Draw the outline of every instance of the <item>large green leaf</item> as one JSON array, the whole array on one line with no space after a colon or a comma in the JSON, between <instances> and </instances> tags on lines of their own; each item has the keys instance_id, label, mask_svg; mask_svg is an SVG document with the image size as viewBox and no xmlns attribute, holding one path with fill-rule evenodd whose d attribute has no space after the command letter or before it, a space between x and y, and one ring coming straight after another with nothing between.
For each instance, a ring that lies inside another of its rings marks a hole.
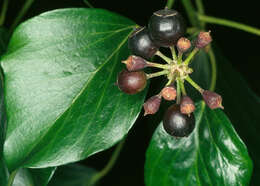
<instances>
[{"instance_id":1,"label":"large green leaf","mask_svg":"<svg viewBox=\"0 0 260 186\"><path fill-rule=\"evenodd\" d=\"M36 186L40 185L41 186L47 186L47 185L51 179L54 173L55 173L56 167L48 167L50 168L36 169L29 169L27 170L31 173L33 181Z\"/></svg>"},{"instance_id":2,"label":"large green leaf","mask_svg":"<svg viewBox=\"0 0 260 186\"><path fill-rule=\"evenodd\" d=\"M196 120L196 127L194 132L189 137L177 139L167 134L164 130L161 123L153 136L146 155L145 176L145 181L147 186L163 186L178 185L182 186L187 185L191 186L194 185L217 185L221 186L226 185L242 185L244 186L249 184L252 170L252 163L247 151L246 147L234 130L230 121L221 110L210 110L203 102L199 102L196 106L195 116Z\"/></svg>"},{"instance_id":3,"label":"large green leaf","mask_svg":"<svg viewBox=\"0 0 260 186\"><path fill-rule=\"evenodd\" d=\"M19 169L19 170L15 176L14 183L13 181L13 186L36 186L33 181L33 179L29 171L27 170L29 169L27 169L21 168L23 169Z\"/></svg>"},{"instance_id":4,"label":"large green leaf","mask_svg":"<svg viewBox=\"0 0 260 186\"><path fill-rule=\"evenodd\" d=\"M225 108L225 112L229 118L232 122L235 128L247 146L250 155L254 163L254 169L252 179L252 185L259 185L259 180L258 175L260 175L260 149L258 148L260 143L260 139L259 135L257 131L260 131L260 125L259 127L260 119L259 109L260 107L260 98L255 95L249 87L246 81L242 78L241 74L236 71L232 66L228 60L224 57L217 47L214 47L216 56L218 70L217 79L217 87L216 91L222 95L223 99L223 104ZM210 66L203 64L210 64L208 56L205 52L201 52L200 58L195 58L192 64L197 64L195 69L194 74L201 69L206 68L210 71ZM210 83L210 75L207 73L200 73L196 80L200 83L202 81L208 80Z\"/></svg>"},{"instance_id":5,"label":"large green leaf","mask_svg":"<svg viewBox=\"0 0 260 186\"><path fill-rule=\"evenodd\" d=\"M97 9L61 9L42 14L24 23L18 27L11 38L6 54L2 60L5 77L5 97L7 108L7 115L8 123L6 139L4 147L4 154L9 169L13 170L18 167L43 167L59 165L80 160L112 146L127 134L139 114L145 95L145 91L136 95L127 95L119 91L115 85L117 74L124 66L119 62L129 55L126 42L134 26L133 22L123 17L105 10Z\"/></svg>"},{"instance_id":6,"label":"large green leaf","mask_svg":"<svg viewBox=\"0 0 260 186\"><path fill-rule=\"evenodd\" d=\"M68 165L67 165L59 167L58 168L48 186L88 186L90 181L92 177L96 172L94 169L77 164L70 164Z\"/></svg>"}]
</instances>

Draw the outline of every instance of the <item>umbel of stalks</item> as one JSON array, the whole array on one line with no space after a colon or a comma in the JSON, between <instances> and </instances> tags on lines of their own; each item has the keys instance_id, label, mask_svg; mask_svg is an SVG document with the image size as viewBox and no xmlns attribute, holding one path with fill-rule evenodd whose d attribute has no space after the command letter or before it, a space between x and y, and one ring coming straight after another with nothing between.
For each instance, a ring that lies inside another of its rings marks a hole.
<instances>
[{"instance_id":1,"label":"umbel of stalks","mask_svg":"<svg viewBox=\"0 0 260 186\"><path fill-rule=\"evenodd\" d=\"M143 105L145 113L144 112L144 116L148 115L149 114L155 114L159 109L161 101L161 97L160 95L156 95L151 97L143 104Z\"/></svg>"},{"instance_id":2,"label":"umbel of stalks","mask_svg":"<svg viewBox=\"0 0 260 186\"><path fill-rule=\"evenodd\" d=\"M171 86L167 86L162 89L161 94L164 99L170 101L175 100L177 94L176 91L175 87L173 85Z\"/></svg>"},{"instance_id":3,"label":"umbel of stalks","mask_svg":"<svg viewBox=\"0 0 260 186\"><path fill-rule=\"evenodd\" d=\"M189 115L193 112L194 112L195 108L194 102L193 101L190 97L186 96L183 96L180 103L180 109L181 113Z\"/></svg>"},{"instance_id":4,"label":"umbel of stalks","mask_svg":"<svg viewBox=\"0 0 260 186\"><path fill-rule=\"evenodd\" d=\"M214 92L208 90L204 90L202 94L203 98L205 102L208 106L209 107L212 109L220 108L223 109L225 108L222 106L222 97L218 94Z\"/></svg>"},{"instance_id":5,"label":"umbel of stalks","mask_svg":"<svg viewBox=\"0 0 260 186\"><path fill-rule=\"evenodd\" d=\"M126 67L128 71L135 71L140 70L146 67L147 67L147 63L146 60L141 57L133 55L129 56L127 60L122 61L122 63L126 64Z\"/></svg>"}]
</instances>

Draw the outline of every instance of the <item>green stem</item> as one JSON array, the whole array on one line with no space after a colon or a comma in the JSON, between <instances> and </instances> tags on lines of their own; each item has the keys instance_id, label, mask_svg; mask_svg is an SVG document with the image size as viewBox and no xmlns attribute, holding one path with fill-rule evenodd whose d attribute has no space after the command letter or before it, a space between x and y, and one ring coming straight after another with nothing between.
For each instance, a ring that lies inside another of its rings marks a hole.
<instances>
[{"instance_id":1,"label":"green stem","mask_svg":"<svg viewBox=\"0 0 260 186\"><path fill-rule=\"evenodd\" d=\"M189 83L196 89L201 93L203 93L204 90L195 82L188 76L188 78L187 76L185 80Z\"/></svg>"},{"instance_id":2,"label":"green stem","mask_svg":"<svg viewBox=\"0 0 260 186\"><path fill-rule=\"evenodd\" d=\"M178 58L177 63L180 64L182 63L182 59L183 53L182 52L178 52Z\"/></svg>"},{"instance_id":3,"label":"green stem","mask_svg":"<svg viewBox=\"0 0 260 186\"><path fill-rule=\"evenodd\" d=\"M253 27L240 23L232 21L227 20L225 19L213 17L200 14L198 14L198 18L199 20L207 23L216 24L220 25L234 28L245 31L246 32L258 35L259 37L260 35L260 29Z\"/></svg>"},{"instance_id":4,"label":"green stem","mask_svg":"<svg viewBox=\"0 0 260 186\"><path fill-rule=\"evenodd\" d=\"M90 2L89 4L88 0L83 0L86 5L90 8L94 8L94 7Z\"/></svg>"},{"instance_id":5,"label":"green stem","mask_svg":"<svg viewBox=\"0 0 260 186\"><path fill-rule=\"evenodd\" d=\"M175 1L173 0L168 0L166 6L167 7L170 9L171 9Z\"/></svg>"},{"instance_id":6,"label":"green stem","mask_svg":"<svg viewBox=\"0 0 260 186\"><path fill-rule=\"evenodd\" d=\"M16 170L12 172L9 177L8 180L7 186L12 186L17 172L19 170Z\"/></svg>"},{"instance_id":7,"label":"green stem","mask_svg":"<svg viewBox=\"0 0 260 186\"><path fill-rule=\"evenodd\" d=\"M202 1L203 0L196 0L196 2L195 0L196 6L198 10L198 11L200 14L204 14L205 12L204 7Z\"/></svg>"},{"instance_id":8,"label":"green stem","mask_svg":"<svg viewBox=\"0 0 260 186\"><path fill-rule=\"evenodd\" d=\"M165 70L161 71L149 74L146 74L147 78L147 79L151 79L152 78L157 77L168 74L170 72L168 70Z\"/></svg>"},{"instance_id":9,"label":"green stem","mask_svg":"<svg viewBox=\"0 0 260 186\"><path fill-rule=\"evenodd\" d=\"M102 178L111 170L115 163L124 145L125 141L125 139L123 140L118 144L109 161L107 165L99 172L94 175L91 179L89 183L91 184L88 184L85 186L89 185L91 186L95 184Z\"/></svg>"},{"instance_id":10,"label":"green stem","mask_svg":"<svg viewBox=\"0 0 260 186\"><path fill-rule=\"evenodd\" d=\"M177 101L176 99L177 104L180 104L181 98L181 84L180 86L181 82L180 84L180 80L181 79L177 78Z\"/></svg>"},{"instance_id":11,"label":"green stem","mask_svg":"<svg viewBox=\"0 0 260 186\"><path fill-rule=\"evenodd\" d=\"M0 25L1 27L4 23L5 19L8 6L9 2L9 0L4 0L3 5L2 3L2 8L0 18Z\"/></svg>"},{"instance_id":12,"label":"green stem","mask_svg":"<svg viewBox=\"0 0 260 186\"><path fill-rule=\"evenodd\" d=\"M193 34L199 32L200 30L198 28L194 27L188 27L186 32L189 34Z\"/></svg>"},{"instance_id":13,"label":"green stem","mask_svg":"<svg viewBox=\"0 0 260 186\"><path fill-rule=\"evenodd\" d=\"M209 90L214 91L215 89L217 77L217 68L215 55L211 47L208 53L210 59L211 67L211 82Z\"/></svg>"},{"instance_id":14,"label":"green stem","mask_svg":"<svg viewBox=\"0 0 260 186\"><path fill-rule=\"evenodd\" d=\"M15 20L11 26L10 31L13 32L13 31L16 27L18 24L22 19L28 10L31 6L34 1L35 0L26 0L26 1L22 8L18 14Z\"/></svg>"},{"instance_id":15,"label":"green stem","mask_svg":"<svg viewBox=\"0 0 260 186\"><path fill-rule=\"evenodd\" d=\"M172 63L172 59L169 58L163 54L158 50L155 54L156 55L160 57L169 64Z\"/></svg>"},{"instance_id":16,"label":"green stem","mask_svg":"<svg viewBox=\"0 0 260 186\"><path fill-rule=\"evenodd\" d=\"M190 21L192 26L195 27L200 27L200 25L197 19L196 15L195 10L191 2L189 1L191 0L181 0L184 7L186 11L188 17Z\"/></svg>"},{"instance_id":17,"label":"green stem","mask_svg":"<svg viewBox=\"0 0 260 186\"><path fill-rule=\"evenodd\" d=\"M186 59L185 58L184 64L188 65L192 59L199 50L198 48L194 48L193 50Z\"/></svg>"},{"instance_id":18,"label":"green stem","mask_svg":"<svg viewBox=\"0 0 260 186\"><path fill-rule=\"evenodd\" d=\"M167 64L165 65L163 64L156 63L150 62L146 62L147 66L149 67L153 67L163 69L168 69L171 67Z\"/></svg>"},{"instance_id":19,"label":"green stem","mask_svg":"<svg viewBox=\"0 0 260 186\"><path fill-rule=\"evenodd\" d=\"M183 95L187 95L186 90L184 84L184 82L182 81L180 81L180 85L181 89Z\"/></svg>"},{"instance_id":20,"label":"green stem","mask_svg":"<svg viewBox=\"0 0 260 186\"><path fill-rule=\"evenodd\" d=\"M172 46L170 48L173 60L177 60L177 58L175 48L176 47Z\"/></svg>"}]
</instances>

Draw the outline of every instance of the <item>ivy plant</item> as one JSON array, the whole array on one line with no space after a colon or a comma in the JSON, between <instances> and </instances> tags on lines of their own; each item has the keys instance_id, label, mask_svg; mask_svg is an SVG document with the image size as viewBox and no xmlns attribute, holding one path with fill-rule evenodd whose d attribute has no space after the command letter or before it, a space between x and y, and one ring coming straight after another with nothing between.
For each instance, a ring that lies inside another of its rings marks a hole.
<instances>
[{"instance_id":1,"label":"ivy plant","mask_svg":"<svg viewBox=\"0 0 260 186\"><path fill-rule=\"evenodd\" d=\"M21 186L25 185L42 186L88 186L98 185L102 178L108 174L116 162L131 130L141 117L148 117L152 119L155 126L146 149L143 180L146 186L194 185L257 185L260 166L258 145L260 141L258 131L260 98L249 88L246 82L222 54L217 43L208 28L208 24L215 24L240 30L260 36L260 29L237 22L207 15L202 0L180 0L183 11L175 10L175 0L169 0L155 12L145 28L125 16L105 9L96 8L88 1L84 0L86 8L63 8L47 11L25 20L25 15L32 5L38 3L33 0L26 0L13 22L7 23L7 13L9 0L3 0L0 17L0 186ZM103 169L89 166L81 162L94 156L98 153L109 149L115 147L110 159ZM179 24L174 36L160 35L158 20L174 17L174 24ZM149 80L160 76L166 77L167 81L159 82L157 93L149 98L149 86L154 84ZM146 67L161 69L161 71L142 70ZM171 55L165 54L163 47L168 47ZM186 21L186 27L182 25Z\"/></svg>"}]
</instances>

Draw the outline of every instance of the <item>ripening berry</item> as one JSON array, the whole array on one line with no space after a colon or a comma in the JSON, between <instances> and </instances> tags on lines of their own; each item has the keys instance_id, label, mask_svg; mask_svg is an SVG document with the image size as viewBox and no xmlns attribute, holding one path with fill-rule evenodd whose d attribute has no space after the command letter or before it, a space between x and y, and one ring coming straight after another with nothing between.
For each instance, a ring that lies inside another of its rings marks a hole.
<instances>
[{"instance_id":1,"label":"ripening berry","mask_svg":"<svg viewBox=\"0 0 260 186\"><path fill-rule=\"evenodd\" d=\"M212 43L212 38L210 34L210 31L206 32L200 32L198 36L196 41L195 46L200 49L206 47L211 41Z\"/></svg>"},{"instance_id":2,"label":"ripening berry","mask_svg":"<svg viewBox=\"0 0 260 186\"><path fill-rule=\"evenodd\" d=\"M135 94L143 90L146 86L147 81L146 76L146 75L143 71L131 72L130 72L126 70L122 70L118 75L117 84L120 90L128 94Z\"/></svg>"},{"instance_id":3,"label":"ripening berry","mask_svg":"<svg viewBox=\"0 0 260 186\"><path fill-rule=\"evenodd\" d=\"M154 44L150 38L148 33L148 29L145 27L141 27L137 29L129 36L128 43L128 47L134 55L140 56L146 59L148 59L155 55L155 54L158 50L158 47Z\"/></svg>"},{"instance_id":4,"label":"ripening berry","mask_svg":"<svg viewBox=\"0 0 260 186\"><path fill-rule=\"evenodd\" d=\"M180 105L176 104L170 106L166 112L163 119L163 126L166 132L171 135L177 137L182 137L187 136L194 130L195 126L195 119L193 113L190 114L190 116L181 113L180 109Z\"/></svg>"},{"instance_id":5,"label":"ripening berry","mask_svg":"<svg viewBox=\"0 0 260 186\"><path fill-rule=\"evenodd\" d=\"M190 40L184 37L182 37L178 40L177 44L177 48L179 52L183 53L187 51L191 46L191 44Z\"/></svg>"},{"instance_id":6,"label":"ripening berry","mask_svg":"<svg viewBox=\"0 0 260 186\"><path fill-rule=\"evenodd\" d=\"M184 35L186 31L186 25L183 18L180 13L174 10L168 9L165 9L154 12L149 21L149 23L148 27L151 38L157 46L162 47L168 47L173 45L177 43L178 39Z\"/></svg>"},{"instance_id":7,"label":"ripening berry","mask_svg":"<svg viewBox=\"0 0 260 186\"><path fill-rule=\"evenodd\" d=\"M161 96L157 95L150 97L143 105L145 111L144 116L148 115L149 114L155 114L159 109L161 101Z\"/></svg>"},{"instance_id":8,"label":"ripening berry","mask_svg":"<svg viewBox=\"0 0 260 186\"><path fill-rule=\"evenodd\" d=\"M225 108L222 106L222 97L218 94L214 92L208 90L204 90L202 94L204 100L207 105L212 109L220 108L223 109Z\"/></svg>"},{"instance_id":9,"label":"ripening berry","mask_svg":"<svg viewBox=\"0 0 260 186\"><path fill-rule=\"evenodd\" d=\"M189 115L193 112L194 112L195 108L194 102L193 101L190 97L186 96L183 96L180 103L180 109L181 113Z\"/></svg>"},{"instance_id":10,"label":"ripening berry","mask_svg":"<svg viewBox=\"0 0 260 186\"><path fill-rule=\"evenodd\" d=\"M127 60L122 61L122 63L125 63L128 71L135 71L140 70L146 67L147 65L147 64L146 60L141 57L133 55L132 55L130 56L129 56Z\"/></svg>"},{"instance_id":11,"label":"ripening berry","mask_svg":"<svg viewBox=\"0 0 260 186\"><path fill-rule=\"evenodd\" d=\"M170 101L175 100L176 96L177 95L176 90L174 86L167 86L163 88L161 92L161 96L166 100Z\"/></svg>"}]
</instances>

